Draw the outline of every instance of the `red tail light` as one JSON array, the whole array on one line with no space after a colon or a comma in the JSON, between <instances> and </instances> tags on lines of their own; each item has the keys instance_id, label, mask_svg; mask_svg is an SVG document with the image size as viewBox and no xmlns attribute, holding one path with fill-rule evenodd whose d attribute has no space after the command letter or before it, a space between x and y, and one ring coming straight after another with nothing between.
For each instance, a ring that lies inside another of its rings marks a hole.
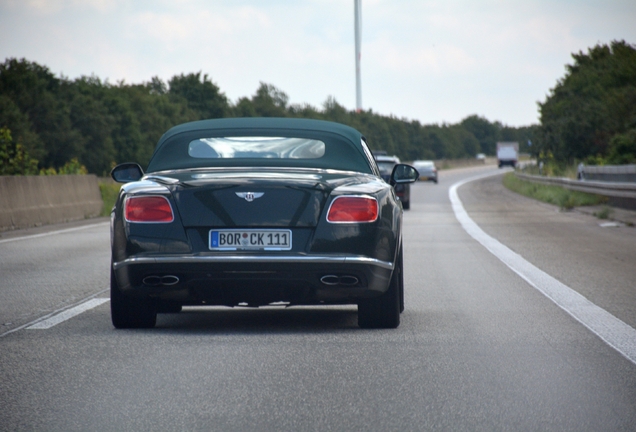
<instances>
[{"instance_id":1,"label":"red tail light","mask_svg":"<svg viewBox=\"0 0 636 432\"><path fill-rule=\"evenodd\" d=\"M327 221L333 223L363 223L374 222L378 216L378 204L376 200L370 197L348 196L343 196L335 198L330 207L327 217Z\"/></svg>"},{"instance_id":2,"label":"red tail light","mask_svg":"<svg viewBox=\"0 0 636 432\"><path fill-rule=\"evenodd\" d=\"M174 215L169 201L164 196L141 196L137 197L128 197L125 202L124 211L126 220L130 222L153 223L171 223L174 219Z\"/></svg>"}]
</instances>

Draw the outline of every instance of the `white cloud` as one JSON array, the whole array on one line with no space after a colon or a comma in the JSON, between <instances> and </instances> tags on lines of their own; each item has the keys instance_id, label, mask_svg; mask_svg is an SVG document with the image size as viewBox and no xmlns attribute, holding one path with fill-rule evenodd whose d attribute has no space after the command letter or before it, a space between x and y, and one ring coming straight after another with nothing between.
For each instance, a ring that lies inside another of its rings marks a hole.
<instances>
[{"instance_id":1,"label":"white cloud","mask_svg":"<svg viewBox=\"0 0 636 432\"><path fill-rule=\"evenodd\" d=\"M13 5L20 4L32 12L35 13L48 15L58 13L64 10L84 9L87 10L92 9L102 13L114 10L123 3L119 0L8 0L7 3Z\"/></svg>"},{"instance_id":2,"label":"white cloud","mask_svg":"<svg viewBox=\"0 0 636 432\"><path fill-rule=\"evenodd\" d=\"M24 57L72 78L93 73L109 81L144 82L157 75L166 80L176 74L202 71L210 76L232 101L254 93L260 81L273 84L288 93L291 102L319 106L330 95L352 110L355 103L353 28L353 2L346 0L268 1L172 0L139 1L107 0L0 0L0 57ZM362 78L363 106L376 112L428 122L455 122L473 113L514 125L528 124L537 120L536 104L563 75L565 63L571 62L570 54L619 38L636 44L636 3L631 0L588 0L577 2L554 0L497 1L363 0Z\"/></svg>"}]
</instances>

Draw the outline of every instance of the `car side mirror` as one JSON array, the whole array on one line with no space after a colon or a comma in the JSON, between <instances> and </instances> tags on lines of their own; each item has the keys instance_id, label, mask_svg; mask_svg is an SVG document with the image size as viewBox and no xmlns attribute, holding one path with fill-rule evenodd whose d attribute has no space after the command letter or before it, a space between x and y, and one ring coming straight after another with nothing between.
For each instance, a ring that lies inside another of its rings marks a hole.
<instances>
[{"instance_id":1,"label":"car side mirror","mask_svg":"<svg viewBox=\"0 0 636 432\"><path fill-rule=\"evenodd\" d=\"M396 164L393 169L390 179L390 183L391 185L411 183L415 182L419 177L419 172L413 167L409 165L403 164Z\"/></svg>"},{"instance_id":2,"label":"car side mirror","mask_svg":"<svg viewBox=\"0 0 636 432\"><path fill-rule=\"evenodd\" d=\"M120 164L114 167L111 172L111 176L116 182L123 183L127 183L131 182L138 181L142 178L144 174L142 169L139 164L129 162Z\"/></svg>"}]
</instances>

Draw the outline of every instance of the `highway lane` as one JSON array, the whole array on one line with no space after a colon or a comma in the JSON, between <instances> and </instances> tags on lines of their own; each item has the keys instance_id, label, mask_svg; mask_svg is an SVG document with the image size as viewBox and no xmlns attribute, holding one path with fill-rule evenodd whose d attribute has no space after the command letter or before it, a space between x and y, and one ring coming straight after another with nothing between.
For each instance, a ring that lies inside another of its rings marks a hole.
<instances>
[{"instance_id":1,"label":"highway lane","mask_svg":"<svg viewBox=\"0 0 636 432\"><path fill-rule=\"evenodd\" d=\"M3 233L0 239L0 327L0 336L45 315L67 307L89 296L109 288L109 279L110 246L108 222L106 218L78 222Z\"/></svg>"},{"instance_id":2,"label":"highway lane","mask_svg":"<svg viewBox=\"0 0 636 432\"><path fill-rule=\"evenodd\" d=\"M108 302L47 330L19 330L0 339L0 429L13 430L468 430L632 430L636 420L636 367L514 273L462 230L453 213L448 196L448 187L461 179L493 169L487 168L442 171L439 185L420 183L413 186L412 208L405 217L406 310L398 330L358 330L354 307L232 310L192 308L180 314L160 316L156 330L115 331L110 324ZM573 288L588 293L622 319L630 322L630 287L616 288L631 277L630 249L607 265L613 279L592 278L603 265L592 265L595 255L580 249L579 239L568 238L579 229L578 215L558 213L553 209L520 199L510 212L511 198L501 195L489 179L463 186L458 192L470 215L492 235ZM89 247L77 256L86 257L85 267L99 267L108 252L107 226L97 233L77 231L68 245L94 243L100 251L91 259ZM627 238L634 232L597 230L589 217L581 222L592 244L611 244L611 236ZM46 270L69 265L55 258L36 267L45 271L22 271L24 289L46 280ZM74 288L74 299L88 294L83 283L73 284L78 275L68 266L59 276ZM5 251L10 243L0 244L3 274L12 269L5 264L5 256L30 257L34 252ZM19 244L26 249L44 249L34 239ZM102 290L107 274L93 286L93 294ZM532 216L520 224L515 221L527 212ZM59 249L52 256L72 255ZM27 309L15 302L14 306L25 313ZM12 266L25 266L16 258Z\"/></svg>"}]
</instances>

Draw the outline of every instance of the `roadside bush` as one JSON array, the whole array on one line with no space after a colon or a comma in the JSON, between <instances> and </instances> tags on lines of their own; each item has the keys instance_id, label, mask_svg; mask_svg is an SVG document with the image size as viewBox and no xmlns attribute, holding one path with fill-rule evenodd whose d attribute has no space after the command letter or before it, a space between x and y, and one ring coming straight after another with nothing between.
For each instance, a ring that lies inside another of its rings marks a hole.
<instances>
[{"instance_id":1,"label":"roadside bush","mask_svg":"<svg viewBox=\"0 0 636 432\"><path fill-rule=\"evenodd\" d=\"M558 186L538 184L520 179L513 173L508 173L504 175L503 182L504 186L510 190L520 194L540 201L559 206L560 209L567 210L581 206L598 205L607 202L607 198L602 196L569 190Z\"/></svg>"},{"instance_id":2,"label":"roadside bush","mask_svg":"<svg viewBox=\"0 0 636 432\"><path fill-rule=\"evenodd\" d=\"M117 183L105 182L100 182L99 186L102 199L104 204L102 209L101 216L109 216L118 196L121 186L121 185Z\"/></svg>"},{"instance_id":3,"label":"roadside bush","mask_svg":"<svg viewBox=\"0 0 636 432\"><path fill-rule=\"evenodd\" d=\"M613 165L628 164L636 163L636 129L632 129L624 134L617 134L611 139L609 147L609 154L607 158L607 164Z\"/></svg>"},{"instance_id":4,"label":"roadside bush","mask_svg":"<svg viewBox=\"0 0 636 432\"><path fill-rule=\"evenodd\" d=\"M57 170L52 167L40 170L39 173L41 175L84 175L89 174L85 166L80 164L77 158L73 158Z\"/></svg>"},{"instance_id":5,"label":"roadside bush","mask_svg":"<svg viewBox=\"0 0 636 432\"><path fill-rule=\"evenodd\" d=\"M38 161L32 158L23 146L19 143L14 142L11 135L11 132L8 128L4 127L0 129L0 175L33 175L38 173L37 169Z\"/></svg>"}]
</instances>

